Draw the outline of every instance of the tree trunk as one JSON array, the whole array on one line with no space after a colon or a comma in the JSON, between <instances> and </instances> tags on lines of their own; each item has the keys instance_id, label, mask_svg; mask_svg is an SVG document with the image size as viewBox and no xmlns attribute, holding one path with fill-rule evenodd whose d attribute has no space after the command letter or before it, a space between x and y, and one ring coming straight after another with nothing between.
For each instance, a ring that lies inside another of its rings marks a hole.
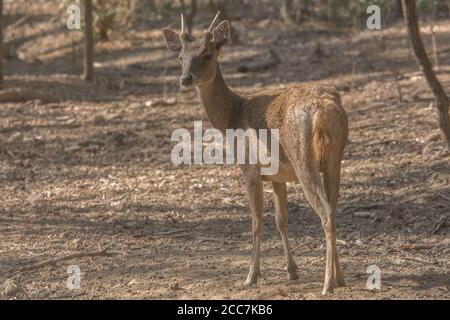
<instances>
[{"instance_id":1,"label":"tree trunk","mask_svg":"<svg viewBox=\"0 0 450 320\"><path fill-rule=\"evenodd\" d=\"M391 4L387 19L388 23L392 23L396 22L402 18L402 7L401 0L392 0L392 4Z\"/></svg>"},{"instance_id":2,"label":"tree trunk","mask_svg":"<svg viewBox=\"0 0 450 320\"><path fill-rule=\"evenodd\" d=\"M352 18L353 30L356 34L357 33L361 32L362 28L366 28L366 23L365 21L363 25L362 22L362 16L366 11L366 9L361 5L361 1L357 0L351 0L350 5L349 7Z\"/></svg>"},{"instance_id":3,"label":"tree trunk","mask_svg":"<svg viewBox=\"0 0 450 320\"><path fill-rule=\"evenodd\" d=\"M447 0L448 14L449 19L450 17L450 0Z\"/></svg>"},{"instance_id":4,"label":"tree trunk","mask_svg":"<svg viewBox=\"0 0 450 320\"><path fill-rule=\"evenodd\" d=\"M338 26L339 18L339 4L335 3L337 2L333 0L329 0L325 2L327 10L326 14L334 29ZM356 24L354 16L355 17L352 13L352 22L354 26ZM349 6L351 7L353 6L353 2L350 2Z\"/></svg>"},{"instance_id":5,"label":"tree trunk","mask_svg":"<svg viewBox=\"0 0 450 320\"><path fill-rule=\"evenodd\" d=\"M291 11L290 7L292 3L292 0L282 0L280 8L280 17L283 22L288 25L295 25L295 21L294 20L291 16L290 11Z\"/></svg>"},{"instance_id":6,"label":"tree trunk","mask_svg":"<svg viewBox=\"0 0 450 320\"><path fill-rule=\"evenodd\" d=\"M431 63L427 55L424 44L421 37L418 20L416 4L415 0L402 0L405 21L408 31L410 40L414 53L428 84L434 95L435 99L435 105L438 115L438 125L441 130L447 144L448 149L450 149L450 127L449 110L450 100L441 84L433 71Z\"/></svg>"},{"instance_id":7,"label":"tree trunk","mask_svg":"<svg viewBox=\"0 0 450 320\"><path fill-rule=\"evenodd\" d=\"M437 0L433 0L432 5L432 18L430 26L431 35L432 39L432 45L434 64L434 70L437 71L439 70L439 61L437 45L437 37L435 29L436 18L437 12L437 7L438 5Z\"/></svg>"},{"instance_id":8,"label":"tree trunk","mask_svg":"<svg viewBox=\"0 0 450 320\"><path fill-rule=\"evenodd\" d=\"M186 19L186 23L188 32L190 34L192 34L192 32L194 21L197 11L197 1L195 0L191 0L190 10L187 10L186 7L184 0L180 0L182 11Z\"/></svg>"},{"instance_id":9,"label":"tree trunk","mask_svg":"<svg viewBox=\"0 0 450 320\"><path fill-rule=\"evenodd\" d=\"M3 0L0 0L0 89L2 88L3 82L3 19Z\"/></svg>"},{"instance_id":10,"label":"tree trunk","mask_svg":"<svg viewBox=\"0 0 450 320\"><path fill-rule=\"evenodd\" d=\"M310 15L311 11L310 13L310 0L304 0L304 8L303 10L306 15Z\"/></svg>"},{"instance_id":11,"label":"tree trunk","mask_svg":"<svg viewBox=\"0 0 450 320\"><path fill-rule=\"evenodd\" d=\"M85 25L84 36L85 40L84 55L84 70L83 79L89 81L93 79L93 73L94 69L93 65L94 53L94 44L93 27L93 23L92 10L93 12L92 0L84 0L84 13Z\"/></svg>"}]
</instances>

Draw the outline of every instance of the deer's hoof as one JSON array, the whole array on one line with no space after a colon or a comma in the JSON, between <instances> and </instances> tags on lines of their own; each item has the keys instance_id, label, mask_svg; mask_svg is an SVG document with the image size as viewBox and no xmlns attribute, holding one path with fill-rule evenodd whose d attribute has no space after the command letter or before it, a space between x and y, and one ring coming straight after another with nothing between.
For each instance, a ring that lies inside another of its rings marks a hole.
<instances>
[{"instance_id":1,"label":"deer's hoof","mask_svg":"<svg viewBox=\"0 0 450 320\"><path fill-rule=\"evenodd\" d=\"M327 286L323 288L322 295L332 294L334 291L334 287L332 286Z\"/></svg>"},{"instance_id":2,"label":"deer's hoof","mask_svg":"<svg viewBox=\"0 0 450 320\"><path fill-rule=\"evenodd\" d=\"M294 280L300 279L299 278L299 277L296 271L291 271L293 272L288 272L287 276L289 281Z\"/></svg>"},{"instance_id":3,"label":"deer's hoof","mask_svg":"<svg viewBox=\"0 0 450 320\"><path fill-rule=\"evenodd\" d=\"M257 284L258 273L251 273L253 274L249 274L249 275L244 283L243 288L245 289L249 289L255 285Z\"/></svg>"}]
</instances>

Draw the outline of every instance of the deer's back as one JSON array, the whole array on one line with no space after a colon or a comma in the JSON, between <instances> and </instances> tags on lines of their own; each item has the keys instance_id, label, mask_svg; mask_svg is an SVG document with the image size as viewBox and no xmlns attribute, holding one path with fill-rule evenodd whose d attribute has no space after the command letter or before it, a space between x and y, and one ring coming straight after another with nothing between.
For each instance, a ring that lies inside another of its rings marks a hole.
<instances>
[{"instance_id":1,"label":"deer's back","mask_svg":"<svg viewBox=\"0 0 450 320\"><path fill-rule=\"evenodd\" d=\"M247 97L236 119L237 127L243 128L268 129L279 129L282 135L286 129L293 130L292 126L317 126L329 130L332 135L339 136L348 132L346 113L342 106L341 100L339 95L335 88L330 86L309 86L304 85L281 89L265 90Z\"/></svg>"},{"instance_id":2,"label":"deer's back","mask_svg":"<svg viewBox=\"0 0 450 320\"><path fill-rule=\"evenodd\" d=\"M308 139L302 143L313 145L315 157L323 161L327 154L333 156L330 147L341 153L347 141L348 133L347 115L342 106L341 100L339 95L334 87L302 85L284 89L265 90L252 95L247 98L236 118L236 123L238 128L271 129L279 129L282 157L285 157L285 149L290 148L301 148L301 139Z\"/></svg>"}]
</instances>

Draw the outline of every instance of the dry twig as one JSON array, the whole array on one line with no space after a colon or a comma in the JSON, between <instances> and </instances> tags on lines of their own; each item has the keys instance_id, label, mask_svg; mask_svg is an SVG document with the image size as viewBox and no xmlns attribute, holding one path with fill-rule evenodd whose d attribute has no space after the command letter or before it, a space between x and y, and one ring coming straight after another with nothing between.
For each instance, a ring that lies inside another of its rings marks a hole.
<instances>
[{"instance_id":1,"label":"dry twig","mask_svg":"<svg viewBox=\"0 0 450 320\"><path fill-rule=\"evenodd\" d=\"M108 247L100 250L88 252L80 252L69 254L54 258L52 258L33 264L22 267L7 276L11 276L21 272L28 271L40 268L46 266L50 265L54 265L61 262L79 258L89 257L102 256L111 256L116 254L120 254L122 252L117 252L107 251Z\"/></svg>"}]
</instances>

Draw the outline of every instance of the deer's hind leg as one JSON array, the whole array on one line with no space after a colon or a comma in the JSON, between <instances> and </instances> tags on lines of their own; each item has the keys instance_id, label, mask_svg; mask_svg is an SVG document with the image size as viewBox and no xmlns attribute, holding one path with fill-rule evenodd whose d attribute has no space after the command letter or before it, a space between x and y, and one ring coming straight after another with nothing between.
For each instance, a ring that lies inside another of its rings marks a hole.
<instances>
[{"instance_id":1,"label":"deer's hind leg","mask_svg":"<svg viewBox=\"0 0 450 320\"><path fill-rule=\"evenodd\" d=\"M342 156L340 155L335 157L331 157L326 161L324 170L323 175L323 183L326 195L328 199L332 209L332 217L333 221L335 221L336 209L339 193L340 180L341 160ZM341 287L345 286L344 274L341 268L338 255L336 245L334 248L335 252L334 254L335 262L334 260L335 283L337 287ZM333 225L334 229L333 233L336 234L336 226L335 222L334 222Z\"/></svg>"},{"instance_id":2,"label":"deer's hind leg","mask_svg":"<svg viewBox=\"0 0 450 320\"><path fill-rule=\"evenodd\" d=\"M308 146L308 135L303 134L299 138L297 146L305 146L301 151L294 148L289 149L289 157L305 196L312 209L319 217L325 234L326 242L326 264L324 284L322 294L332 293L335 287L335 268L336 240L334 212L328 200L323 187L320 175L320 162L315 159L312 148Z\"/></svg>"},{"instance_id":3,"label":"deer's hind leg","mask_svg":"<svg viewBox=\"0 0 450 320\"><path fill-rule=\"evenodd\" d=\"M288 241L288 226L287 222L288 218L287 203L286 187L286 183L272 182L273 188L274 197L275 215L276 224L281 236L284 249L285 261L289 280L293 280L298 279L297 266L291 252Z\"/></svg>"},{"instance_id":4,"label":"deer's hind leg","mask_svg":"<svg viewBox=\"0 0 450 320\"><path fill-rule=\"evenodd\" d=\"M318 168L307 166L300 164L296 164L295 168L301 186L304 192L305 197L313 210L320 218L325 235L326 241L326 264L324 284L322 294L332 293L335 286L334 276L335 272L335 254L336 240L334 215L333 211L323 190Z\"/></svg>"}]
</instances>

